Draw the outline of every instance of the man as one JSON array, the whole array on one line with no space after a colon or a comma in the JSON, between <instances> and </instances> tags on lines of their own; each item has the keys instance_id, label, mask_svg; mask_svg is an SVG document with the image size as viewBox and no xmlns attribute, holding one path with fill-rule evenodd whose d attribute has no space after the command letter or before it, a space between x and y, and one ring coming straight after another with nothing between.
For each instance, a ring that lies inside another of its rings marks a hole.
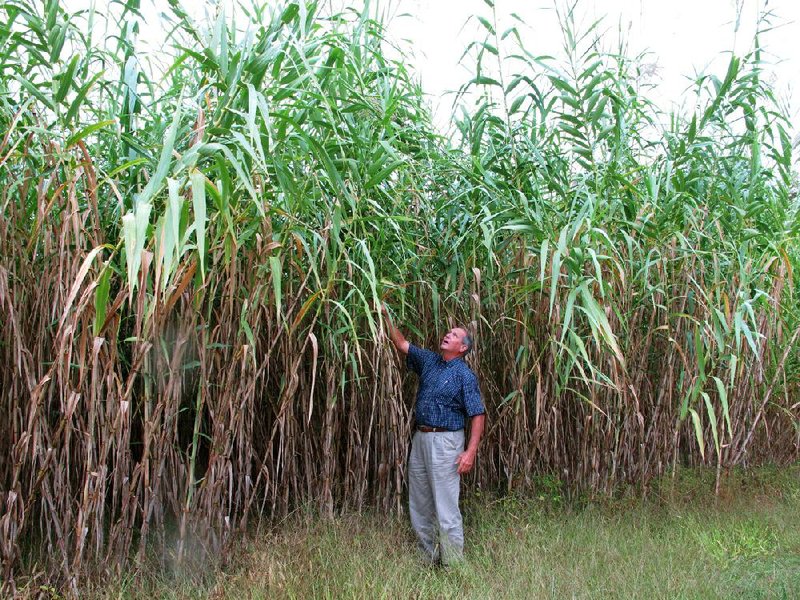
<instances>
[{"instance_id":1,"label":"man","mask_svg":"<svg viewBox=\"0 0 800 600\"><path fill-rule=\"evenodd\" d=\"M413 436L409 467L409 504L411 523L417 535L420 548L430 562L448 565L463 559L463 527L459 506L460 476L473 468L485 420L485 411L476 377L462 358L471 350L473 342L465 329L458 327L451 329L440 342L440 354L419 348L409 343L394 325L386 308L382 307L390 338L396 348L407 357L407 364L420 378L415 410L416 431ZM469 443L464 451L464 427L468 419L470 427Z\"/></svg>"}]
</instances>

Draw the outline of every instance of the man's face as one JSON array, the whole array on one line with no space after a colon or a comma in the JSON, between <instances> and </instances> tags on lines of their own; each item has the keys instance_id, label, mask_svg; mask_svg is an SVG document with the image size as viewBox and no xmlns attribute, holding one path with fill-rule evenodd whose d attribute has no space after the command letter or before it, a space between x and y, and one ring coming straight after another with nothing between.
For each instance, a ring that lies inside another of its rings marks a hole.
<instances>
[{"instance_id":1,"label":"man's face","mask_svg":"<svg viewBox=\"0 0 800 600\"><path fill-rule=\"evenodd\" d=\"M447 351L461 354L467 350L467 346L463 344L463 338L468 334L464 329L456 327L450 330L443 338L440 347L441 351Z\"/></svg>"}]
</instances>

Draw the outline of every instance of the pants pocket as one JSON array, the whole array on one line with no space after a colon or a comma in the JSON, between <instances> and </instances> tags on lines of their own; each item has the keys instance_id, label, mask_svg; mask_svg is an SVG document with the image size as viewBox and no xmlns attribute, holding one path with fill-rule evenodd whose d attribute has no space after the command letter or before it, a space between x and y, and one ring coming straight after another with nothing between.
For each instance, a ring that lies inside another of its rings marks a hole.
<instances>
[{"instance_id":1,"label":"pants pocket","mask_svg":"<svg viewBox=\"0 0 800 600\"><path fill-rule=\"evenodd\" d=\"M444 450L449 453L457 455L461 453L464 449L464 437L462 432L453 432L442 435L442 445Z\"/></svg>"}]
</instances>

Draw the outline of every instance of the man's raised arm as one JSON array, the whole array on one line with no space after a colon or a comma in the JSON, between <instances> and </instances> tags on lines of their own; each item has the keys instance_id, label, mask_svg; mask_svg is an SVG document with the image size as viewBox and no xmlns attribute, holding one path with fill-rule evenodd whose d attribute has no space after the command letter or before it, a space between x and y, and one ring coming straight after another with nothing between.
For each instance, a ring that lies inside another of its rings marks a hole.
<instances>
[{"instance_id":1,"label":"man's raised arm","mask_svg":"<svg viewBox=\"0 0 800 600\"><path fill-rule=\"evenodd\" d=\"M395 347L404 355L408 353L409 349L409 343L398 329L394 325L385 304L381 306L381 311L384 316L390 338Z\"/></svg>"}]
</instances>

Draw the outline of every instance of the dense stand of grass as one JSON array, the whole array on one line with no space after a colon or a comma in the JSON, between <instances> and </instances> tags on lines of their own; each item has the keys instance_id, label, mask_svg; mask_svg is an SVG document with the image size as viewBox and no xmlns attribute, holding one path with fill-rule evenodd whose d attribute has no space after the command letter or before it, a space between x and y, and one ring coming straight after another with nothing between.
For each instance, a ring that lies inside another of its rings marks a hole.
<instances>
[{"instance_id":1,"label":"dense stand of grass","mask_svg":"<svg viewBox=\"0 0 800 600\"><path fill-rule=\"evenodd\" d=\"M461 568L441 569L424 566L417 557L408 523L373 513L327 520L295 514L273 531L262 533L237 546L227 567L164 572L154 576L146 570L93 590L92 597L103 598L433 598L611 598L640 599L795 598L800 592L800 532L795 523L800 504L800 472L796 469L780 473L763 470L742 477L737 474L724 481L721 497L713 497L713 473L688 472L656 484L645 499L630 497L596 503L566 503L545 484L539 494L524 498L472 494L466 502L467 562Z\"/></svg>"},{"instance_id":2,"label":"dense stand of grass","mask_svg":"<svg viewBox=\"0 0 800 600\"><path fill-rule=\"evenodd\" d=\"M208 23L194 23L174 0L164 10L170 33L160 54L148 62L135 42L142 23L138 0L109 4L107 15L89 11L69 15L58 1L0 1L0 558L5 590L12 590L22 566L76 594L88 572L112 573L155 554L164 565L196 553L222 553L254 520L277 518L310 503L326 516L370 507L389 512L402 508L412 388L377 319L377 303L387 299L412 341L430 346L452 322L468 323L479 341L470 363L479 375L490 418L481 458L466 486L523 491L545 476L577 493L608 494L621 484L641 484L683 465L713 466L719 476L734 466L788 462L798 458L798 317L795 279L799 235L796 162L787 120L764 77L758 43L747 56L732 56L727 72L697 78L690 113L666 115L649 99L635 59L604 47L595 30L577 31L573 8L557 3L564 34L564 49L526 49L516 26L500 32L491 1L479 18L486 35L467 50L473 68L453 144L435 132L422 92L402 58L392 58L382 25L370 10L335 13L315 1L240 7L237 22L222 10ZM106 40L94 34L103 22L110 30Z\"/></svg>"}]
</instances>

